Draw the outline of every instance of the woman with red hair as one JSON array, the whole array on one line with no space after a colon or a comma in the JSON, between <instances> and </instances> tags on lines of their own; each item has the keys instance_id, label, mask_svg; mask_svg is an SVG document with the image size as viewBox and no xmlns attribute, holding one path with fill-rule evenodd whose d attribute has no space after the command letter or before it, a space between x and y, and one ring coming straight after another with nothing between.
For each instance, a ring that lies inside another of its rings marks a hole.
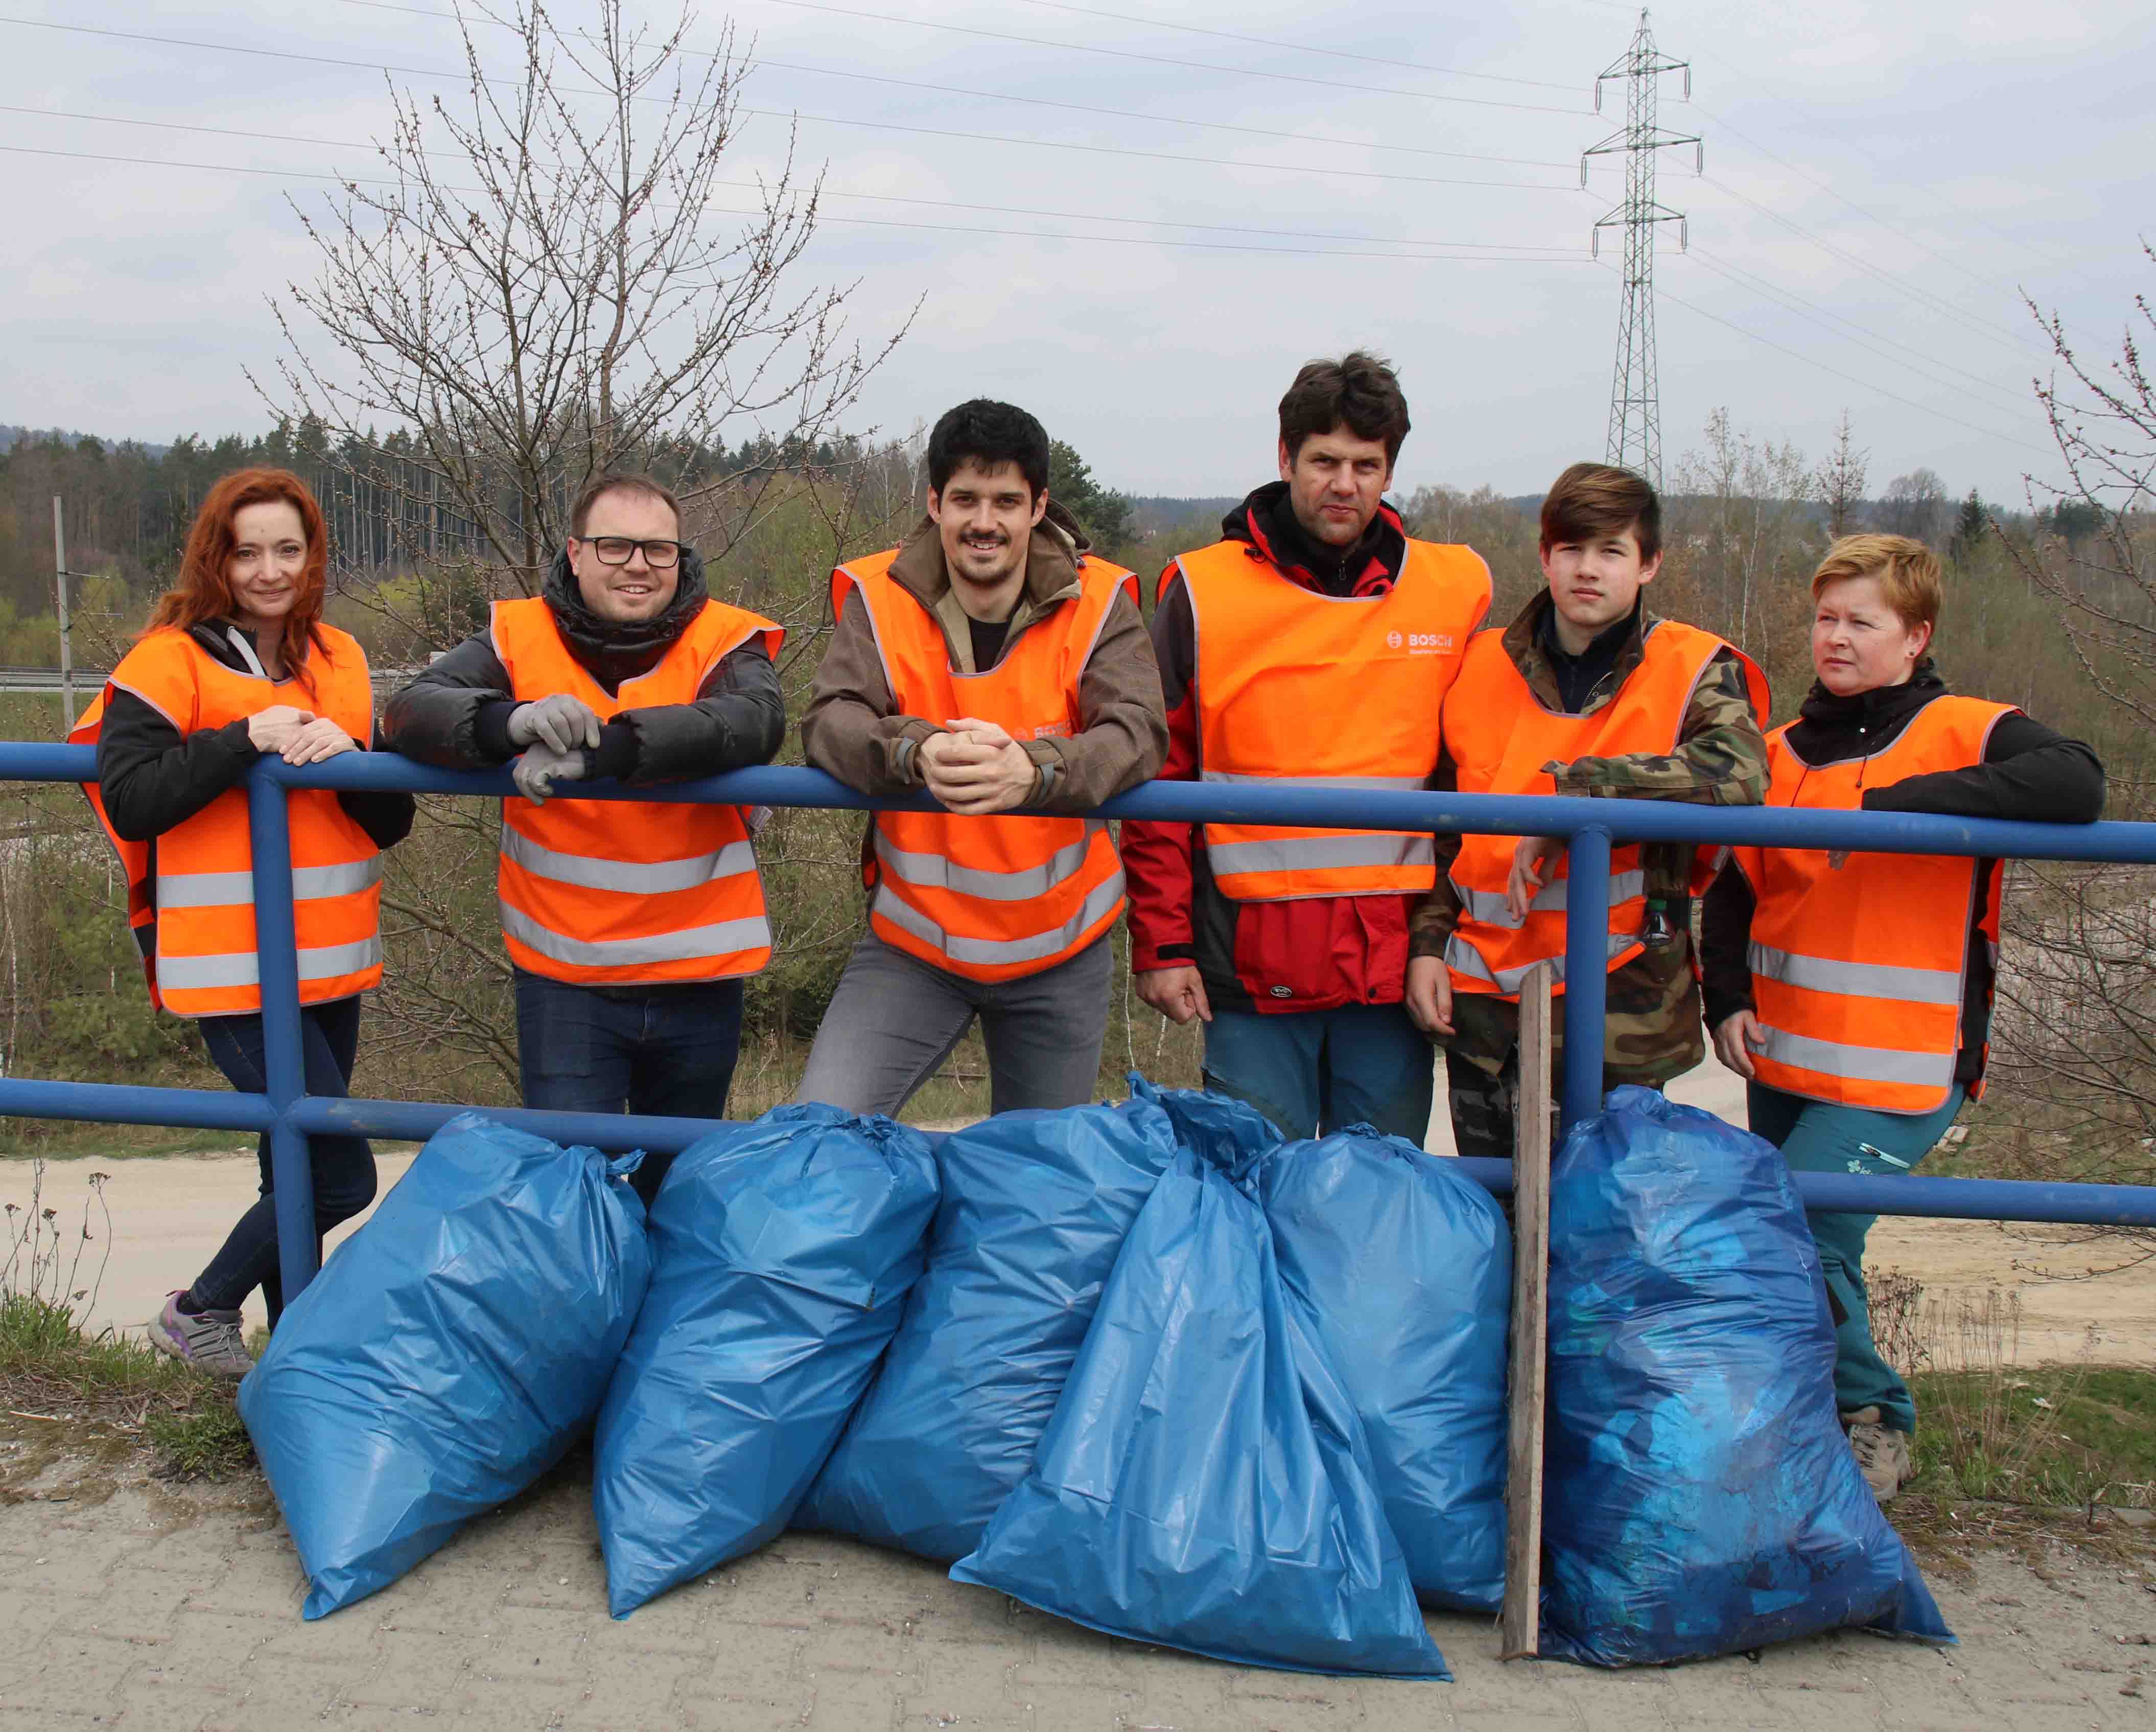
<instances>
[{"instance_id":1,"label":"woman with red hair","mask_svg":"<svg viewBox=\"0 0 2156 1732\"><path fill-rule=\"evenodd\" d=\"M156 1003L197 1019L209 1056L239 1090L265 1088L264 1030L256 949L246 772L265 753L300 766L372 744L373 707L365 655L354 638L322 621L328 547L322 512L306 486L289 471L257 467L226 476L210 491L192 524L177 583L69 738L99 748L92 801L128 872L131 914ZM346 1095L357 1050L360 993L380 981L379 852L408 834L414 809L410 795L308 791L289 797L306 1090L314 1096ZM251 1366L240 1323L242 1302L259 1287L274 1325L282 1306L270 1140L260 1138L261 1194L191 1287L171 1293L148 1335L165 1352L218 1373L239 1376ZM372 1151L361 1138L315 1136L310 1147L317 1234L366 1208L376 1190Z\"/></svg>"}]
</instances>

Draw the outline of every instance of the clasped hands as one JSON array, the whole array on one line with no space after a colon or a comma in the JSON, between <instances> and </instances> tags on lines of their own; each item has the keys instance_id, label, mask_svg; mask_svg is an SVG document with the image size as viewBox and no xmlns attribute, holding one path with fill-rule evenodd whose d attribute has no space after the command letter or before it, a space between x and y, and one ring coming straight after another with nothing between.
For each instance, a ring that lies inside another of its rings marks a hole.
<instances>
[{"instance_id":1,"label":"clasped hands","mask_svg":"<svg viewBox=\"0 0 2156 1732\"><path fill-rule=\"evenodd\" d=\"M1012 809L1029 797L1038 782L1038 769L1030 756L998 723L978 718L957 718L920 743L915 753L927 792L948 810L962 815L978 815Z\"/></svg>"},{"instance_id":2,"label":"clasped hands","mask_svg":"<svg viewBox=\"0 0 2156 1732\"><path fill-rule=\"evenodd\" d=\"M286 763L296 766L320 762L344 752L358 749L358 743L333 720L292 706L277 704L258 712L247 719L249 742L261 753L277 753Z\"/></svg>"},{"instance_id":3,"label":"clasped hands","mask_svg":"<svg viewBox=\"0 0 2156 1732\"><path fill-rule=\"evenodd\" d=\"M588 773L590 760L586 753L599 745L601 722L595 712L572 694L558 693L519 705L510 715L506 730L512 743L525 748L511 766L512 778L522 796L540 805L553 793L555 782L580 780Z\"/></svg>"}]
</instances>

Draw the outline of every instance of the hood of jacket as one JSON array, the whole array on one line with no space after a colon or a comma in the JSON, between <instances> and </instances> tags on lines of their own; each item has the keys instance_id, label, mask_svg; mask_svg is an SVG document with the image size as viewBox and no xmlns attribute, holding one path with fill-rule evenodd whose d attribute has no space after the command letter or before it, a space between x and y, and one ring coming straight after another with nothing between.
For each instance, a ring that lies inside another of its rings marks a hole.
<instances>
[{"instance_id":1,"label":"hood of jacket","mask_svg":"<svg viewBox=\"0 0 2156 1732\"><path fill-rule=\"evenodd\" d=\"M1789 747L1809 764L1820 765L1868 756L1892 740L1919 710L1950 691L1928 654L1917 663L1908 681L1838 697L1815 681L1785 736Z\"/></svg>"},{"instance_id":2,"label":"hood of jacket","mask_svg":"<svg viewBox=\"0 0 2156 1732\"><path fill-rule=\"evenodd\" d=\"M563 640L577 658L609 692L655 666L699 614L708 598L703 563L696 551L685 547L680 558L676 593L665 610L649 620L625 622L604 619L586 606L565 547L556 555L542 590Z\"/></svg>"},{"instance_id":3,"label":"hood of jacket","mask_svg":"<svg viewBox=\"0 0 2156 1732\"><path fill-rule=\"evenodd\" d=\"M1288 482L1277 481L1260 486L1222 519L1223 538L1245 542L1292 580L1317 593L1337 596L1379 594L1389 589L1404 565L1407 535L1395 509L1383 501L1361 537L1346 550L1322 545L1306 532L1293 514Z\"/></svg>"}]
</instances>

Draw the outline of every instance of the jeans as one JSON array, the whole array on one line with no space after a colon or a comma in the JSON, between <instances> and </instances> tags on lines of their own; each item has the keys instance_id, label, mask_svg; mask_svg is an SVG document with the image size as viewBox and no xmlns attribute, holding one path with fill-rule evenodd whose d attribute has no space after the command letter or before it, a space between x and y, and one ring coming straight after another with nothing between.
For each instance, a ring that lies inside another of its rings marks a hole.
<instances>
[{"instance_id":1,"label":"jeans","mask_svg":"<svg viewBox=\"0 0 2156 1732\"><path fill-rule=\"evenodd\" d=\"M1898 1175L1915 1170L1950 1125L1964 1101L1964 1087L1956 1083L1942 1107L1923 1114L1887 1113L1804 1098L1753 1082L1748 1087L1748 1123L1753 1132L1778 1145L1791 1170ZM1876 1406L1887 1427L1908 1434L1915 1429L1914 1403L1904 1380L1881 1357L1873 1338L1861 1267L1865 1240L1876 1215L1838 1212L1807 1213L1827 1286L1839 1314L1835 1380L1837 1406L1844 1414Z\"/></svg>"},{"instance_id":2,"label":"jeans","mask_svg":"<svg viewBox=\"0 0 2156 1732\"><path fill-rule=\"evenodd\" d=\"M1430 1042L1399 1005L1344 1005L1330 1010L1276 1015L1217 1011L1205 1028L1203 1075L1207 1087L1243 1101L1263 1113L1290 1138L1307 1138L1363 1122L1424 1147L1434 1096L1435 1053Z\"/></svg>"},{"instance_id":3,"label":"jeans","mask_svg":"<svg viewBox=\"0 0 2156 1732\"><path fill-rule=\"evenodd\" d=\"M1077 1106L1093 1098L1109 1009L1113 948L1106 935L1063 962L1034 974L989 984L932 967L869 933L856 943L819 1029L796 1098L862 1113L895 1113L932 1077L978 1016L990 1066L992 1112Z\"/></svg>"},{"instance_id":4,"label":"jeans","mask_svg":"<svg viewBox=\"0 0 2156 1732\"><path fill-rule=\"evenodd\" d=\"M237 1310L256 1287L262 1291L273 1329L283 1310L270 1137L265 1133L259 1140L259 1195L194 1282L182 1302L187 1310ZM377 1193L377 1172L369 1143L357 1137L316 1135L308 1138L318 1256L321 1234L366 1209ZM346 1097L357 1044L362 1000L357 994L300 1010L305 1087L311 1096ZM198 1026L211 1058L238 1091L259 1093L266 1088L264 1019L258 1014L200 1018Z\"/></svg>"},{"instance_id":5,"label":"jeans","mask_svg":"<svg viewBox=\"0 0 2156 1732\"><path fill-rule=\"evenodd\" d=\"M597 988L562 982L516 968L514 974L522 1097L528 1108L722 1119L739 1051L744 990L739 979L624 988ZM630 1179L633 1188L649 1206L675 1156L652 1151Z\"/></svg>"}]
</instances>

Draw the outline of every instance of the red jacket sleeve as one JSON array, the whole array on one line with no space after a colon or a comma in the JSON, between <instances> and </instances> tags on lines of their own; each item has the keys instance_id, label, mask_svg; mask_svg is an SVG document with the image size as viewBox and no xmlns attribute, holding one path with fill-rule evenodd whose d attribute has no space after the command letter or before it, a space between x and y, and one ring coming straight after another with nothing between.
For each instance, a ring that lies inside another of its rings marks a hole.
<instances>
[{"instance_id":1,"label":"red jacket sleeve","mask_svg":"<svg viewBox=\"0 0 2156 1732\"><path fill-rule=\"evenodd\" d=\"M1137 973L1193 962L1194 956L1192 856L1196 830L1188 824L1127 820L1121 827L1120 847L1127 876L1132 969ZM1194 687L1195 622L1189 599L1178 568L1172 565L1163 574L1151 631L1168 713L1168 754L1155 779L1192 780L1199 773L1199 747Z\"/></svg>"}]
</instances>

